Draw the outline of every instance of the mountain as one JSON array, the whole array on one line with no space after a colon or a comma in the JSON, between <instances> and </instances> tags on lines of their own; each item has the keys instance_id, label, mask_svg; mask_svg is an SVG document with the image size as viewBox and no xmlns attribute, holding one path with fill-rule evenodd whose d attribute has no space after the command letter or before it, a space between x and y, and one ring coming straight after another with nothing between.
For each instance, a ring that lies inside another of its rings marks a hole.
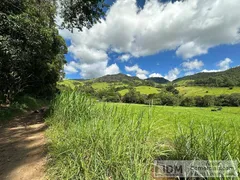
<instances>
[{"instance_id":1,"label":"mountain","mask_svg":"<svg viewBox=\"0 0 240 180\"><path fill-rule=\"evenodd\" d=\"M226 70L227 71L215 72L204 72L188 76L183 77L175 80L173 82L177 83L184 80L193 80L193 85L213 86L225 87L226 86L240 86L240 66L239 66Z\"/></svg>"},{"instance_id":2,"label":"mountain","mask_svg":"<svg viewBox=\"0 0 240 180\"><path fill-rule=\"evenodd\" d=\"M120 74L108 75L97 78L92 81L97 82L122 82L127 81L131 82L136 81L145 81L143 80L142 80L137 77L129 76L124 74L118 73Z\"/></svg>"},{"instance_id":3,"label":"mountain","mask_svg":"<svg viewBox=\"0 0 240 180\"><path fill-rule=\"evenodd\" d=\"M156 83L165 84L169 82L170 82L170 81L162 77L154 77L146 79L147 81L151 81Z\"/></svg>"}]
</instances>

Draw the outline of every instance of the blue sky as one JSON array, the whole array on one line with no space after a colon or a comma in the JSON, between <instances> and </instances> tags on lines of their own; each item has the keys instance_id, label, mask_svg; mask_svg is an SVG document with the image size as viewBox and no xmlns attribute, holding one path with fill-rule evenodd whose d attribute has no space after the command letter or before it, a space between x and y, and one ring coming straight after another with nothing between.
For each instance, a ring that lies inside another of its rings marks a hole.
<instances>
[{"instance_id":1,"label":"blue sky","mask_svg":"<svg viewBox=\"0 0 240 180\"><path fill-rule=\"evenodd\" d=\"M164 77L171 80L187 75L201 72L222 71L240 65L240 22L239 18L240 14L239 10L240 6L237 0L232 0L230 4L225 0L216 0L208 1L196 0L181 2L159 2L155 0L151 0L146 3L142 0L137 1L133 0L118 0L112 4L108 11L106 17L90 29L84 29L82 33L76 30L72 33L65 30L59 30L60 34L64 37L69 48L69 52L66 56L68 63L65 67L66 78L73 79L84 78L86 79L99 77L108 74L124 73L133 76L137 76L143 79L150 77ZM231 8L231 15L227 12Z\"/></svg>"}]
</instances>

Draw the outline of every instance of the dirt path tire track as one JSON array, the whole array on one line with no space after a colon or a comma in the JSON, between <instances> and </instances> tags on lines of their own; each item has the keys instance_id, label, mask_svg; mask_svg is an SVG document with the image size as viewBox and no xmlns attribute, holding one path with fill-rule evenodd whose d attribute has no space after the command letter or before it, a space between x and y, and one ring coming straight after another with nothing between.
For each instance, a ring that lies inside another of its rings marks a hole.
<instances>
[{"instance_id":1,"label":"dirt path tire track","mask_svg":"<svg viewBox=\"0 0 240 180\"><path fill-rule=\"evenodd\" d=\"M44 133L47 127L43 120L43 113L39 112L36 113L32 112L27 113L27 114L17 117L11 121L7 124L2 126L2 128L0 124L0 180L40 180L44 179L45 174L46 156L46 141Z\"/></svg>"}]
</instances>

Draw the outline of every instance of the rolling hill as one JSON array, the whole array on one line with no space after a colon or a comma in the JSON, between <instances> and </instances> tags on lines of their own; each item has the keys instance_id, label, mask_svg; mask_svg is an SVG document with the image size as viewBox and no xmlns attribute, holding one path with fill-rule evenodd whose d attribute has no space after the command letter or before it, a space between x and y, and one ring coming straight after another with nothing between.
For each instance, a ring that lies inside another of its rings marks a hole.
<instances>
[{"instance_id":1,"label":"rolling hill","mask_svg":"<svg viewBox=\"0 0 240 180\"><path fill-rule=\"evenodd\" d=\"M150 81L161 84L165 84L169 82L170 82L170 81L162 77L154 77L146 79L146 81Z\"/></svg>"},{"instance_id":2,"label":"rolling hill","mask_svg":"<svg viewBox=\"0 0 240 180\"><path fill-rule=\"evenodd\" d=\"M180 78L173 81L175 83L180 83L181 85L181 81L189 82L187 83L190 85L209 86L221 87L232 86L240 86L240 66L225 70L227 71L215 72L204 72Z\"/></svg>"}]
</instances>

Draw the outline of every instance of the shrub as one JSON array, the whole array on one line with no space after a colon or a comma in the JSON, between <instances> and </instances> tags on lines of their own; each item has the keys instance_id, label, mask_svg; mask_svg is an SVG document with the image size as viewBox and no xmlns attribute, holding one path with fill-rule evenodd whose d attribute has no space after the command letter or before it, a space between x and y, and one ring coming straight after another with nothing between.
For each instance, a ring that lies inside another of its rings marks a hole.
<instances>
[{"instance_id":1,"label":"shrub","mask_svg":"<svg viewBox=\"0 0 240 180\"><path fill-rule=\"evenodd\" d=\"M209 95L205 95L202 100L202 103L203 107L209 107L214 106L215 102L215 96Z\"/></svg>"},{"instance_id":2,"label":"shrub","mask_svg":"<svg viewBox=\"0 0 240 180\"><path fill-rule=\"evenodd\" d=\"M185 106L190 107L197 105L196 104L194 97L186 97L182 100L181 105L181 106Z\"/></svg>"}]
</instances>

